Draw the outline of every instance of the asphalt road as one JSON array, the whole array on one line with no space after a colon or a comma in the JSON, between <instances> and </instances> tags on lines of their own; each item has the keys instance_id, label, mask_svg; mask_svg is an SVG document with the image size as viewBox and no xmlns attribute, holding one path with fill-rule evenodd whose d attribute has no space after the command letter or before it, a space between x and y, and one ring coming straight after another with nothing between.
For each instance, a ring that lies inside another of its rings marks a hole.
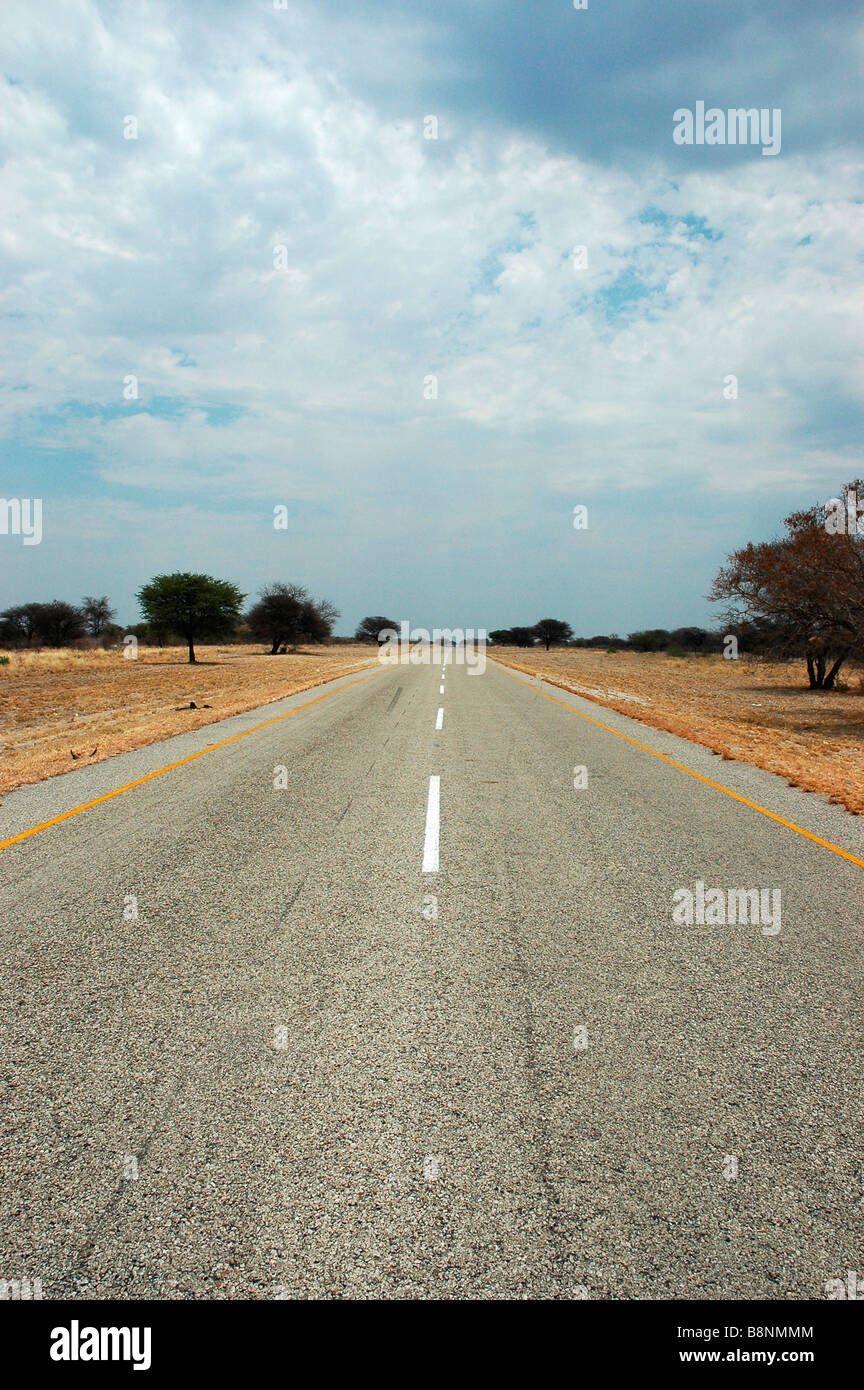
<instances>
[{"instance_id":1,"label":"asphalt road","mask_svg":"<svg viewBox=\"0 0 864 1390\"><path fill-rule=\"evenodd\" d=\"M863 868L646 751L650 747L861 858L861 821L770 776L493 666L479 676L452 662L442 684L440 665L378 670L8 796L0 813L3 840L266 720L274 721L0 850L0 1106L0 1279L41 1278L44 1298L822 1298L826 1281L864 1268L864 1164L861 1157ZM782 890L782 926L676 924L672 895L695 885ZM587 787L574 788L574 767L586 768Z\"/></svg>"}]
</instances>

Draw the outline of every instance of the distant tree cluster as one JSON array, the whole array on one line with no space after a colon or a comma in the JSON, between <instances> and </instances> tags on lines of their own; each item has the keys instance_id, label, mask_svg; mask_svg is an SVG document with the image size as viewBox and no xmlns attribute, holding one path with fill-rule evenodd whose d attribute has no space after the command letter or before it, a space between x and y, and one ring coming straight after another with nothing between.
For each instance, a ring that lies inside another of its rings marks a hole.
<instances>
[{"instance_id":1,"label":"distant tree cluster","mask_svg":"<svg viewBox=\"0 0 864 1390\"><path fill-rule=\"evenodd\" d=\"M157 631L164 630L180 636L187 645L190 664L196 661L194 642L205 640L219 640L233 635L244 621L241 610L245 595L231 583L202 574L176 573L158 576L138 591L138 599L148 624ZM272 583L262 589L258 600L245 616L245 627L254 639L268 643L274 656L299 642L320 643L330 639L338 612L329 601L312 599L306 589L296 584Z\"/></svg>"},{"instance_id":2,"label":"distant tree cluster","mask_svg":"<svg viewBox=\"0 0 864 1390\"><path fill-rule=\"evenodd\" d=\"M115 612L106 597L86 596L78 607L62 600L19 605L0 612L0 647L65 647L90 639L110 645L129 632L141 641L162 645L179 639L186 645L190 664L196 662L195 643L245 637L268 643L273 655L299 643L330 642L338 612L329 601L314 599L303 586L276 582L262 589L258 600L244 617L242 606L246 596L233 583L200 573L178 572L156 576L138 590L137 596L145 621L124 629L113 623Z\"/></svg>"},{"instance_id":3,"label":"distant tree cluster","mask_svg":"<svg viewBox=\"0 0 864 1390\"><path fill-rule=\"evenodd\" d=\"M0 646L16 648L43 646L58 648L70 645L87 637L112 641L124 631L112 623L115 612L110 605L107 596L96 598L87 595L78 606L59 599L43 602L32 602L8 608L0 613Z\"/></svg>"},{"instance_id":4,"label":"distant tree cluster","mask_svg":"<svg viewBox=\"0 0 864 1390\"><path fill-rule=\"evenodd\" d=\"M531 627L516 626L511 628L494 630L489 633L490 640L499 645L509 645L519 647L530 647L542 642L547 651L552 646L567 646L574 640L571 625L564 621L551 618L543 618Z\"/></svg>"},{"instance_id":5,"label":"distant tree cluster","mask_svg":"<svg viewBox=\"0 0 864 1390\"><path fill-rule=\"evenodd\" d=\"M732 554L716 576L709 598L727 603L725 630L711 631L698 627L639 630L622 639L617 634L576 637L568 621L546 617L531 625L492 630L488 638L497 645L596 648L652 653L711 655L725 649L728 636L735 636L740 652L805 660L811 689L834 690L843 662L864 659L864 481L857 479L844 486L841 496L787 516L784 534L768 542L750 543ZM195 642L252 636L277 654L297 644L332 641L337 611L327 600L315 599L299 584L275 582L265 587L245 616L241 609L246 596L231 583L205 574L179 573L157 576L137 592L145 622L127 629L140 639L163 644L178 637L187 645L190 663L195 661ZM110 643L125 631L112 623L115 613L107 597L86 596L78 606L59 599L15 606L0 612L0 647L66 646L85 640ZM381 643L383 630L400 628L394 620L379 615L365 617L356 629L354 641Z\"/></svg>"},{"instance_id":6,"label":"distant tree cluster","mask_svg":"<svg viewBox=\"0 0 864 1390\"><path fill-rule=\"evenodd\" d=\"M670 631L663 629L652 629L634 632L629 634L626 645L629 649L639 652L653 652L711 654L720 652L723 647L723 634L696 627L685 627Z\"/></svg>"},{"instance_id":7,"label":"distant tree cluster","mask_svg":"<svg viewBox=\"0 0 864 1390\"><path fill-rule=\"evenodd\" d=\"M574 636L570 625L560 620L543 619L532 627L515 627L490 631L489 636L495 644L522 647L530 647L542 644L547 651L553 646L569 647L585 649L628 650L640 652L672 652L707 654L721 652L725 634L691 626L673 630L655 629L634 632L623 638L615 634L586 637Z\"/></svg>"},{"instance_id":8,"label":"distant tree cluster","mask_svg":"<svg viewBox=\"0 0 864 1390\"><path fill-rule=\"evenodd\" d=\"M589 638L585 637L575 637L570 645L576 648L600 648L613 651L630 648L628 639L619 637L616 633L608 635L595 635Z\"/></svg>"}]
</instances>

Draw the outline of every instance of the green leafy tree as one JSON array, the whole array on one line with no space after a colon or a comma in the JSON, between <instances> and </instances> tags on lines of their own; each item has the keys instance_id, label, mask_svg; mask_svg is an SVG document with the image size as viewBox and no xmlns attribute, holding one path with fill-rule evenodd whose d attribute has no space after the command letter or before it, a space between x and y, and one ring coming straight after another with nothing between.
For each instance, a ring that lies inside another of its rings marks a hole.
<instances>
[{"instance_id":1,"label":"green leafy tree","mask_svg":"<svg viewBox=\"0 0 864 1390\"><path fill-rule=\"evenodd\" d=\"M138 591L137 598L148 624L155 629L167 629L179 635L187 643L189 663L196 662L194 643L206 639L218 640L231 634L241 617L240 611L245 595L233 584L208 575L180 572L167 575L158 575Z\"/></svg>"},{"instance_id":2,"label":"green leafy tree","mask_svg":"<svg viewBox=\"0 0 864 1390\"><path fill-rule=\"evenodd\" d=\"M388 618L380 616L368 616L364 618L355 630L355 640L359 642L377 642L382 645L383 640L378 635L383 631L388 629L400 633L400 624Z\"/></svg>"},{"instance_id":3,"label":"green leafy tree","mask_svg":"<svg viewBox=\"0 0 864 1390\"><path fill-rule=\"evenodd\" d=\"M153 628L149 623L142 622L128 626L124 632L133 635L138 639L139 643L161 647L168 645L171 633L165 628Z\"/></svg>"},{"instance_id":4,"label":"green leafy tree","mask_svg":"<svg viewBox=\"0 0 864 1390\"><path fill-rule=\"evenodd\" d=\"M548 651L553 643L557 645L565 645L572 640L574 634L572 628L567 622L550 618L545 618L538 621L534 626L533 631L536 637L545 644L545 649Z\"/></svg>"}]
</instances>

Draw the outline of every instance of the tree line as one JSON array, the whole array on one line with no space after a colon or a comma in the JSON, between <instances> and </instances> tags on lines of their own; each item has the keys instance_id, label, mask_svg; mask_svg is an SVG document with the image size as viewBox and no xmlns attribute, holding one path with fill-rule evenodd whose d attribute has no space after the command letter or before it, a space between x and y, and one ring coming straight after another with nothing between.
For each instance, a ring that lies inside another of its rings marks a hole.
<instances>
[{"instance_id":1,"label":"tree line","mask_svg":"<svg viewBox=\"0 0 864 1390\"><path fill-rule=\"evenodd\" d=\"M709 599L726 604L724 629L714 632L698 627L641 630L622 638L614 634L580 639L563 619L544 618L532 625L492 630L488 638L499 645L601 647L611 650L711 654L722 650L730 634L744 653L805 661L810 688L834 690L843 662L864 660L864 481L857 479L845 485L840 496L788 515L783 522L784 533L770 541L748 544L731 554L714 580ZM229 582L208 575L180 572L157 576L137 592L145 622L126 629L117 627L108 597L86 596L78 606L60 600L19 605L0 612L0 646L66 646L85 638L111 643L127 632L162 645L174 637L186 642L190 663L195 661L194 642L248 636L267 643L274 655L291 645L331 641L338 612L329 601L313 598L301 584L272 583L261 590L258 599L244 615L242 608L246 595ZM399 629L400 624L382 616L368 616L357 626L355 641L379 641L383 629Z\"/></svg>"},{"instance_id":2,"label":"tree line","mask_svg":"<svg viewBox=\"0 0 864 1390\"><path fill-rule=\"evenodd\" d=\"M47 602L33 602L11 607L0 613L0 645L7 647L36 646L64 647L87 637L116 640L125 630L112 622L115 612L106 596L98 597L85 596L79 606L57 599Z\"/></svg>"},{"instance_id":3,"label":"tree line","mask_svg":"<svg viewBox=\"0 0 864 1390\"><path fill-rule=\"evenodd\" d=\"M516 627L490 632L492 641L525 647L551 644L649 652L712 654L723 650L732 635L739 651L770 658L804 661L810 689L833 690L844 662L864 662L864 481L856 479L844 485L839 496L792 513L783 520L783 533L767 541L747 544L732 553L715 577L708 597L712 602L725 604L723 629L713 632L702 628L652 629L631 633L623 639L615 635L575 638L566 623L545 619L531 627Z\"/></svg>"},{"instance_id":4,"label":"tree line","mask_svg":"<svg viewBox=\"0 0 864 1390\"><path fill-rule=\"evenodd\" d=\"M493 631L488 634L488 640L501 645L532 646L538 641L544 642L547 650L553 645L568 645L574 642L572 629L567 622L548 618L541 620L531 628L517 627ZM355 630L355 640L359 642L383 642L382 632L392 630L398 633L400 629L399 622L379 615L365 617Z\"/></svg>"},{"instance_id":5,"label":"tree line","mask_svg":"<svg viewBox=\"0 0 864 1390\"><path fill-rule=\"evenodd\" d=\"M90 637L110 646L129 632L140 640L163 646L176 639L186 645L190 664L196 662L195 643L247 636L266 643L274 655L300 643L321 643L331 640L338 611L328 600L315 599L300 584L272 583L261 590L257 601L244 615L243 604L246 597L233 583L204 574L180 572L156 576L138 590L137 597L145 621L126 628L114 624L115 611L107 598L86 596L78 606L62 600L18 605L0 612L0 647L63 647Z\"/></svg>"},{"instance_id":6,"label":"tree line","mask_svg":"<svg viewBox=\"0 0 864 1390\"><path fill-rule=\"evenodd\" d=\"M527 648L542 645L548 651L552 646L559 647L603 649L609 651L665 652L669 654L713 654L722 651L728 628L723 633L692 626L670 630L659 628L632 632L625 637L614 634L600 634L589 637L574 636L571 626L562 620L545 619L534 625L492 630L488 638L496 644Z\"/></svg>"}]
</instances>

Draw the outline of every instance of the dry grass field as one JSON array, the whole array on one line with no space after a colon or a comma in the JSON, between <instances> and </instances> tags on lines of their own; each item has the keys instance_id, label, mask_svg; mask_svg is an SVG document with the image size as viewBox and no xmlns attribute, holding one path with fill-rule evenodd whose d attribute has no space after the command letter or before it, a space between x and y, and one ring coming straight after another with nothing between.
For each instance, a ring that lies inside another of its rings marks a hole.
<instances>
[{"instance_id":1,"label":"dry grass field","mask_svg":"<svg viewBox=\"0 0 864 1390\"><path fill-rule=\"evenodd\" d=\"M804 662L789 664L745 658L727 662L722 656L674 658L662 654L614 653L584 649L552 650L493 648L491 656L523 672L540 675L555 684L650 725L683 736L708 747L726 759L746 761L785 777L791 785L822 794L857 814L864 814L864 690L860 671L846 669L840 672L849 689L823 693L808 690Z\"/></svg>"},{"instance_id":2,"label":"dry grass field","mask_svg":"<svg viewBox=\"0 0 864 1390\"><path fill-rule=\"evenodd\" d=\"M188 666L184 648L140 648L137 660L124 659L122 652L74 651L8 652L9 662L0 668L0 792L64 772L267 703L366 666L378 665L373 649L359 644L312 648L272 658L258 646L200 646L198 665ZM493 648L494 658L515 669L536 675L643 722L706 745L725 758L747 761L783 776L794 786L823 794L857 814L864 814L864 683L859 672L842 672L850 688L829 694L809 691L803 665L742 660L594 651Z\"/></svg>"},{"instance_id":3,"label":"dry grass field","mask_svg":"<svg viewBox=\"0 0 864 1390\"><path fill-rule=\"evenodd\" d=\"M373 649L358 644L301 649L295 654L270 657L259 646L199 646L197 665L187 664L185 648L139 648L138 660L126 659L121 651L10 651L8 664L0 664L0 792L94 762L271 702L367 665L378 665Z\"/></svg>"}]
</instances>

